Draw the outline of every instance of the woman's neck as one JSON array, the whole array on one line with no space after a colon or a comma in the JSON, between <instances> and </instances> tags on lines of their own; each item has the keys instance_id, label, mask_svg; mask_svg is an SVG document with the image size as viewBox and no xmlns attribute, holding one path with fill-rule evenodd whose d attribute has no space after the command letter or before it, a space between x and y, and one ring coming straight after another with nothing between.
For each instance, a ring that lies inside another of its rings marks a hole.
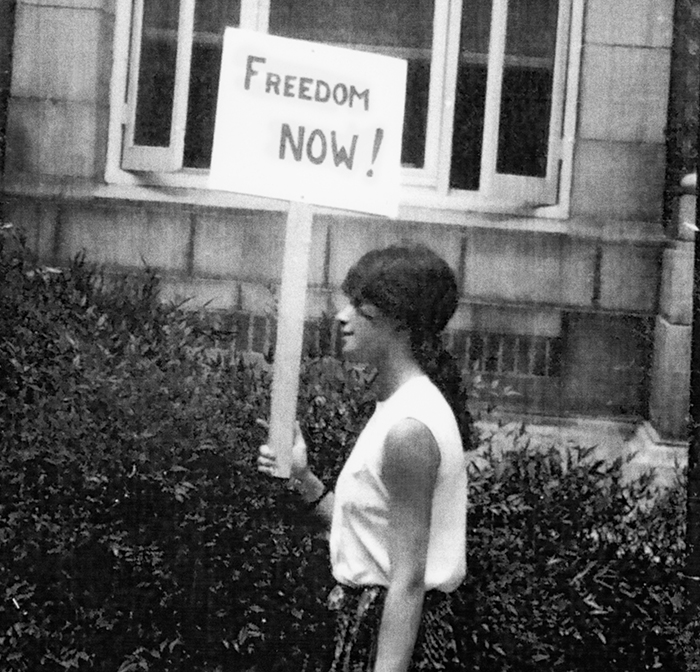
<instances>
[{"instance_id":1,"label":"woman's neck","mask_svg":"<svg viewBox=\"0 0 700 672\"><path fill-rule=\"evenodd\" d=\"M424 372L413 358L397 355L388 358L376 366L377 370L377 375L374 381L374 385L378 400L383 401L387 399L399 389L403 384L416 377L424 375Z\"/></svg>"}]
</instances>

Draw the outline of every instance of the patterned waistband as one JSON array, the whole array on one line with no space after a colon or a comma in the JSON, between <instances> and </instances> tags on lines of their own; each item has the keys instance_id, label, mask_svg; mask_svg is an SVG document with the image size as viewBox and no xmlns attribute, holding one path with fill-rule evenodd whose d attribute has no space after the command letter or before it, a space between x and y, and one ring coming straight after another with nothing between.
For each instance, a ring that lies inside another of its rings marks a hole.
<instances>
[{"instance_id":1,"label":"patterned waistband","mask_svg":"<svg viewBox=\"0 0 700 672\"><path fill-rule=\"evenodd\" d=\"M376 585L352 586L344 584L337 584L328 594L328 607L332 610L346 609L351 606L368 604L385 597L387 590L386 586ZM429 610L451 600L451 593L432 589L425 592L424 601L424 610Z\"/></svg>"}]
</instances>

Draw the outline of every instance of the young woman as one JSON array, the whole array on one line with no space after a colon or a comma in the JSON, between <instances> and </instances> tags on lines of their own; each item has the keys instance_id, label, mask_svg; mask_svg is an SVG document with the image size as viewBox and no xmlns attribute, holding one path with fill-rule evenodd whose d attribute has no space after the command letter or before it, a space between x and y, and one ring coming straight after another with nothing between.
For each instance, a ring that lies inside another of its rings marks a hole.
<instances>
[{"instance_id":1,"label":"young woman","mask_svg":"<svg viewBox=\"0 0 700 672\"><path fill-rule=\"evenodd\" d=\"M437 255L424 246L390 248L368 252L350 270L342 287L350 302L336 317L341 326L344 356L373 366L378 372L374 381L378 402L374 413L362 431L331 493L310 469L301 432L297 432L293 449L292 483L306 503L330 524L330 551L333 574L337 584L329 596L329 607L336 612L335 654L330 672L397 672L459 669L449 595L465 578L467 484L462 435L467 442L469 420L458 370L442 346L441 333L457 307L457 287L451 268ZM258 462L260 472L274 473L275 458L268 446L261 446Z\"/></svg>"}]
</instances>

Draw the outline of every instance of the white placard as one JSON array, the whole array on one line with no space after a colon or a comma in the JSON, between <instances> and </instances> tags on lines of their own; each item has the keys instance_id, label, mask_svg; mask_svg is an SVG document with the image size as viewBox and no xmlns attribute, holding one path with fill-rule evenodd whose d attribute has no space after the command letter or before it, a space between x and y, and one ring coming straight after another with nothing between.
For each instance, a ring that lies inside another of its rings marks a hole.
<instances>
[{"instance_id":1,"label":"white placard","mask_svg":"<svg viewBox=\"0 0 700 672\"><path fill-rule=\"evenodd\" d=\"M398 209L401 149L406 85L406 61L387 56L280 37L228 27L225 31L209 187L218 189L395 217Z\"/></svg>"}]
</instances>

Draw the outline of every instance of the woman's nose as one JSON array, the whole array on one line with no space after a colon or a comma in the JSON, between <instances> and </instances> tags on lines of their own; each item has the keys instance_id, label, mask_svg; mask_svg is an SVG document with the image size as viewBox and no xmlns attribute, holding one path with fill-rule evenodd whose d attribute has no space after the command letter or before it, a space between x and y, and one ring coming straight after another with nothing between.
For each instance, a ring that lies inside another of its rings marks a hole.
<instances>
[{"instance_id":1,"label":"woman's nose","mask_svg":"<svg viewBox=\"0 0 700 672\"><path fill-rule=\"evenodd\" d=\"M335 319L339 322L344 323L348 321L349 317L350 304L348 304L343 308L336 314Z\"/></svg>"}]
</instances>

